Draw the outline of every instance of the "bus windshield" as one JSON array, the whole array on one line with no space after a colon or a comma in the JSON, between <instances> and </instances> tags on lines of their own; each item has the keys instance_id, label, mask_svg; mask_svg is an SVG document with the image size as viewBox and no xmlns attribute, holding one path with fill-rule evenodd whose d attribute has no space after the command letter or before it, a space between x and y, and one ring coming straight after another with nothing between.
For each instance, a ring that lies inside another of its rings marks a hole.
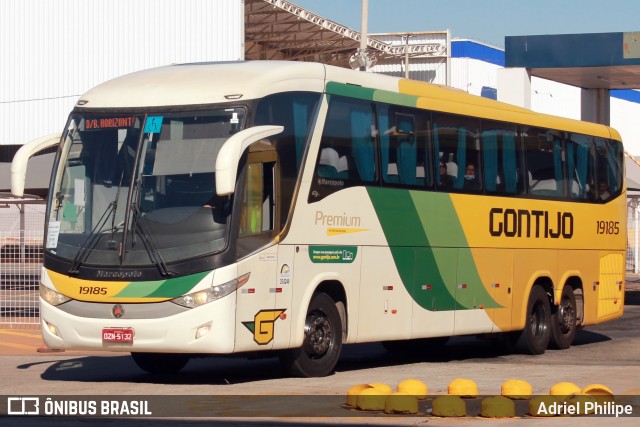
<instances>
[{"instance_id":1,"label":"bus windshield","mask_svg":"<svg viewBox=\"0 0 640 427\"><path fill-rule=\"evenodd\" d=\"M72 114L65 133L50 198L48 232L46 251L72 261L71 271L82 265L156 265L195 257L223 250L227 244L227 226L231 205L229 197L217 197L215 190L215 161L220 148L230 136L242 129L246 111L241 108L230 108L203 112L155 113L146 115L128 114Z\"/></svg>"}]
</instances>

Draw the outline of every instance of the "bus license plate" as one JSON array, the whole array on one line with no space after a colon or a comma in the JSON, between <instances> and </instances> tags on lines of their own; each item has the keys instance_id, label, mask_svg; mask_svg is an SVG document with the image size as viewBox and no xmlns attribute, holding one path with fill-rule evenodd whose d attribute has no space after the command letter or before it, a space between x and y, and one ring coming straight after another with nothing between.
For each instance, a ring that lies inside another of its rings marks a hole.
<instances>
[{"instance_id":1,"label":"bus license plate","mask_svg":"<svg viewBox=\"0 0 640 427\"><path fill-rule=\"evenodd\" d=\"M102 339L103 343L113 343L128 344L132 344L134 339L134 332L133 328L103 328L102 333Z\"/></svg>"}]
</instances>

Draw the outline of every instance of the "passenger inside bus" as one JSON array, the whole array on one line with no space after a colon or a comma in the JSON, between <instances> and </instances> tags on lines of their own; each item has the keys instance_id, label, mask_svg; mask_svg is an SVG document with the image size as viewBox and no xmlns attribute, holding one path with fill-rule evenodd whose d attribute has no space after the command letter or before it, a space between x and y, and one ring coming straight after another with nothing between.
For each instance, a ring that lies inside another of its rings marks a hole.
<instances>
[{"instance_id":1,"label":"passenger inside bus","mask_svg":"<svg viewBox=\"0 0 640 427\"><path fill-rule=\"evenodd\" d=\"M464 191L470 191L475 192L480 191L481 187L480 182L476 175L476 168L474 164L470 163L466 164L465 172L463 188Z\"/></svg>"},{"instance_id":2,"label":"passenger inside bus","mask_svg":"<svg viewBox=\"0 0 640 427\"><path fill-rule=\"evenodd\" d=\"M610 197L609 188L608 184L604 181L600 181L598 185L598 194L597 196L598 200L604 201L609 199Z\"/></svg>"},{"instance_id":3,"label":"passenger inside bus","mask_svg":"<svg viewBox=\"0 0 640 427\"><path fill-rule=\"evenodd\" d=\"M453 187L453 180L451 176L447 172L447 164L440 160L439 173L438 189L445 191L450 191Z\"/></svg>"}]
</instances>

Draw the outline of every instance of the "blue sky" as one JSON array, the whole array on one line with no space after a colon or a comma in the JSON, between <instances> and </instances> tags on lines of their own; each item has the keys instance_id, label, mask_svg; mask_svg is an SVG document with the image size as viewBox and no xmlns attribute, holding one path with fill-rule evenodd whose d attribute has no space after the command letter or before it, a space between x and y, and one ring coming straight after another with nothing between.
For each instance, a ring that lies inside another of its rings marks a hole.
<instances>
[{"instance_id":1,"label":"blue sky","mask_svg":"<svg viewBox=\"0 0 640 427\"><path fill-rule=\"evenodd\" d=\"M369 0L368 32L413 32L451 29L453 38L466 38L504 48L504 36L640 31L640 0ZM288 0L306 9L355 30L361 30L361 0Z\"/></svg>"}]
</instances>

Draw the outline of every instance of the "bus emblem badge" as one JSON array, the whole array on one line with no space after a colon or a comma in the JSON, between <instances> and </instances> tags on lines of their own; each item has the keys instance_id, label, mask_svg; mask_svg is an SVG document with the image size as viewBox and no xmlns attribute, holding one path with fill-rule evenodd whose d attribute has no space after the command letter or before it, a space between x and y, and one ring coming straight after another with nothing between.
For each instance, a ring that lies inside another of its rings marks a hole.
<instances>
[{"instance_id":1,"label":"bus emblem badge","mask_svg":"<svg viewBox=\"0 0 640 427\"><path fill-rule=\"evenodd\" d=\"M114 318L122 318L124 315L124 309L122 305L118 304L117 304L113 306L112 310L112 314Z\"/></svg>"}]
</instances>

